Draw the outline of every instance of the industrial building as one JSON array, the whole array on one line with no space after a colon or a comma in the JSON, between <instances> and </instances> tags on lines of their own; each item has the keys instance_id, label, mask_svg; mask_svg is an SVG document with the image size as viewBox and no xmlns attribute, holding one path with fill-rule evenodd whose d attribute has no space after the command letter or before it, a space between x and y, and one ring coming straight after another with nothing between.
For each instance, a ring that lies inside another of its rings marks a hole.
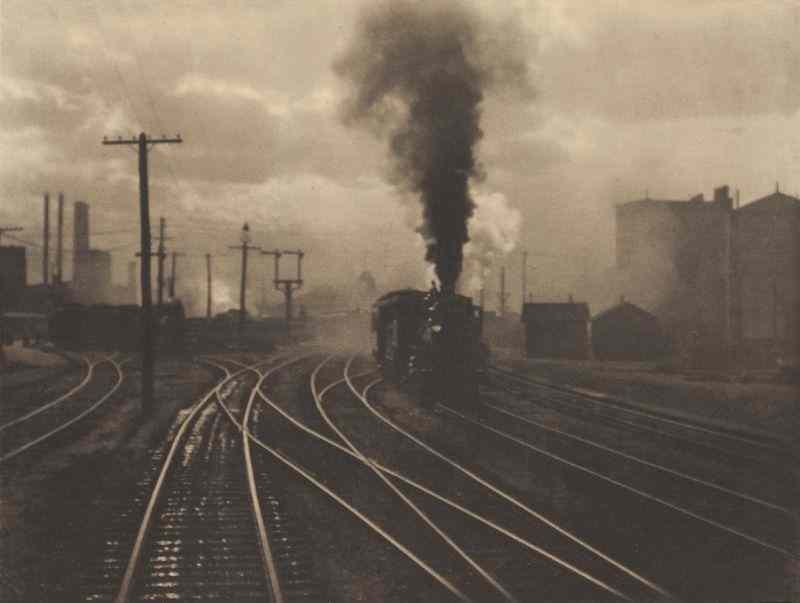
<instances>
[{"instance_id":1,"label":"industrial building","mask_svg":"<svg viewBox=\"0 0 800 603\"><path fill-rule=\"evenodd\" d=\"M746 205L736 211L735 261L736 306L735 311L736 336L741 355L752 361L762 362L773 355L800 355L800 199L777 191Z\"/></svg>"},{"instance_id":2,"label":"industrial building","mask_svg":"<svg viewBox=\"0 0 800 603\"><path fill-rule=\"evenodd\" d=\"M656 314L681 348L702 348L706 356L722 357L730 344L732 334L730 321L732 309L731 252L733 229L733 203L726 185L715 190L713 200L707 202L701 194L687 201L645 199L626 203L616 207L617 249L617 266L624 273L625 290L620 292Z\"/></svg>"},{"instance_id":3,"label":"industrial building","mask_svg":"<svg viewBox=\"0 0 800 603\"><path fill-rule=\"evenodd\" d=\"M707 201L700 194L686 201L645 198L616 206L616 240L617 266L623 276L624 294L655 314L679 351L708 364L722 364L736 357L748 358L756 348L764 361L764 350L770 349L772 355L797 353L800 306L800 249L800 200L779 191L741 207L734 203L726 185L715 189L713 200Z\"/></svg>"},{"instance_id":4,"label":"industrial building","mask_svg":"<svg viewBox=\"0 0 800 603\"><path fill-rule=\"evenodd\" d=\"M25 247L19 246L0 246L0 311L20 307L27 284L27 260Z\"/></svg>"},{"instance_id":5,"label":"industrial building","mask_svg":"<svg viewBox=\"0 0 800 603\"><path fill-rule=\"evenodd\" d=\"M89 204L79 201L74 204L74 216L72 298L76 301L82 303L103 303L111 301L112 289L111 254L105 251L90 248L90 239Z\"/></svg>"},{"instance_id":6,"label":"industrial building","mask_svg":"<svg viewBox=\"0 0 800 603\"><path fill-rule=\"evenodd\" d=\"M527 303L523 305L522 321L525 325L526 343L526 357L576 359L587 359L590 354L589 331L589 320L590 316L588 304L571 302L564 303Z\"/></svg>"}]
</instances>

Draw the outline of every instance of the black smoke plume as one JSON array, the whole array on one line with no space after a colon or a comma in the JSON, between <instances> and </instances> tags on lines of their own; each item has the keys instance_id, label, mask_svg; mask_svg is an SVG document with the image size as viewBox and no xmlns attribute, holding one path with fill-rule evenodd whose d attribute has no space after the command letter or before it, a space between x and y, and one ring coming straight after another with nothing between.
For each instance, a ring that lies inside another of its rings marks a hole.
<instances>
[{"instance_id":1,"label":"black smoke plume","mask_svg":"<svg viewBox=\"0 0 800 603\"><path fill-rule=\"evenodd\" d=\"M491 26L463 5L454 2L416 3L400 0L370 9L362 15L354 41L334 66L337 73L353 87L344 107L344 122L367 124L380 134L389 133L389 146L393 161L392 182L419 195L423 208L423 222L419 230L427 244L426 260L432 262L443 290L453 292L462 269L463 247L468 240L468 222L475 208L469 185L470 178L479 179L482 172L476 158L476 145L483 135L480 125L481 105L486 87L499 84L527 85L526 63L519 44L520 36L506 36L508 32Z\"/></svg>"}]
</instances>

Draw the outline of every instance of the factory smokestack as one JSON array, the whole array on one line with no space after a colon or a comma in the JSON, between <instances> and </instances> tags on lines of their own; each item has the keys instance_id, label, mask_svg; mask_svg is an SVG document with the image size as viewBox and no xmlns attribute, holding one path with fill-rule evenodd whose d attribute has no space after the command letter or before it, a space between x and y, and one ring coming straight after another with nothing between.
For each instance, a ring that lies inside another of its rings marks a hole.
<instances>
[{"instance_id":1,"label":"factory smokestack","mask_svg":"<svg viewBox=\"0 0 800 603\"><path fill-rule=\"evenodd\" d=\"M50 224L49 220L50 214L50 200L49 193L44 193L44 204L43 227L43 246L42 269L42 273L43 285L49 285L49 275L50 271L49 258Z\"/></svg>"},{"instance_id":2,"label":"factory smokestack","mask_svg":"<svg viewBox=\"0 0 800 603\"><path fill-rule=\"evenodd\" d=\"M337 73L352 85L351 94L344 106L344 123L366 125L388 134L393 166L391 179L394 184L418 195L423 207L423 221L419 229L427 245L426 259L433 263L442 290L453 292L462 269L463 247L468 240L468 223L475 206L469 187L470 178L479 179L481 170L476 159L475 148L482 135L480 125L481 105L486 87L513 82L523 88L527 86L527 70L523 53L513 45L524 36L510 36L491 31L487 23L462 5L448 2L430 4L396 1L371 8L363 14L353 44L333 66Z\"/></svg>"},{"instance_id":3,"label":"factory smokestack","mask_svg":"<svg viewBox=\"0 0 800 603\"><path fill-rule=\"evenodd\" d=\"M89 238L89 204L78 200L74 205L73 232L73 286L75 290L83 290L89 277L86 270L90 245Z\"/></svg>"}]
</instances>

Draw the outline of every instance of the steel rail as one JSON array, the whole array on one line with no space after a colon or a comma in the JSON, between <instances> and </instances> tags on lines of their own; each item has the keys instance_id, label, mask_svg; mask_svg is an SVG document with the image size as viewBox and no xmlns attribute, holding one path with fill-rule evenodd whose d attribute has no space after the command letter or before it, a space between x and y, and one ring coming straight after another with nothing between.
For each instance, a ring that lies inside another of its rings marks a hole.
<instances>
[{"instance_id":1,"label":"steel rail","mask_svg":"<svg viewBox=\"0 0 800 603\"><path fill-rule=\"evenodd\" d=\"M248 439L298 474L361 521L428 574L458 599L467 602L472 601L444 576L437 572L413 552L384 530L383 528L337 494L300 465L254 436L247 427L238 422L228 407L218 397L218 402L234 425L245 434ZM261 385L270 373L264 374L259 373L260 377L257 385L252 389L263 399L268 400L261 390ZM298 357L297 361L303 359Z\"/></svg>"},{"instance_id":2,"label":"steel rail","mask_svg":"<svg viewBox=\"0 0 800 603\"><path fill-rule=\"evenodd\" d=\"M269 539L256 484L251 453L248 423L250 419L257 388L267 377L275 372L300 360L301 359L289 359L271 368L262 374L257 372L258 380L251 390L245 410L242 416L240 430L242 437L242 441L248 485L254 516L258 529L262 558L265 565L265 572L269 579L271 587L270 600L274 603L283 603L284 599L278 573ZM218 400L221 406L225 406L218 395Z\"/></svg>"},{"instance_id":3,"label":"steel rail","mask_svg":"<svg viewBox=\"0 0 800 603\"><path fill-rule=\"evenodd\" d=\"M112 356L110 356L94 364L97 365L107 362L111 363L117 373L117 380L110 390L106 393L92 405L78 414L50 431L34 439L6 454L0 458L0 464L5 462L34 447L47 440L81 420L93 412L107 401L119 388L124 380L124 374L121 367L130 359L119 362L115 361Z\"/></svg>"},{"instance_id":4,"label":"steel rail","mask_svg":"<svg viewBox=\"0 0 800 603\"><path fill-rule=\"evenodd\" d=\"M554 427L550 427L542 423L490 403L484 403L484 406L497 412L526 423L548 432L555 433L566 438L571 439L592 447L683 479L698 484L779 512L793 518L798 517L794 511L780 505L727 487L665 466L627 453L618 449L610 447L595 441Z\"/></svg>"},{"instance_id":5,"label":"steel rail","mask_svg":"<svg viewBox=\"0 0 800 603\"><path fill-rule=\"evenodd\" d=\"M462 559L508 601L518 601L518 599L487 570L478 563L423 511L380 471L367 461L366 466L398 497ZM320 391L317 386L317 377L319 372L326 363L336 356L331 355L318 365L311 376L311 388L317 409L319 413L327 424L356 456L366 461L366 457L330 418L324 407L323 400L325 394L338 384L333 382ZM352 356L345 365L344 374L347 376L355 356Z\"/></svg>"},{"instance_id":6,"label":"steel rail","mask_svg":"<svg viewBox=\"0 0 800 603\"><path fill-rule=\"evenodd\" d=\"M579 405L575 400L564 403L570 408L575 409L579 413L586 413L609 424L629 427L636 431L654 434L654 435L708 450L731 457L749 461L762 466L769 463L766 459L690 437L682 434L666 431L657 427L635 422L624 418L603 413L601 409L592 409ZM574 418L563 406L553 401L538 399L522 398L535 406L547 408ZM519 396L517 392L506 385L499 385L500 388ZM537 387L539 383L522 381L529 387ZM551 388L556 392L567 395L571 393L557 388Z\"/></svg>"},{"instance_id":7,"label":"steel rail","mask_svg":"<svg viewBox=\"0 0 800 603\"><path fill-rule=\"evenodd\" d=\"M770 436L759 437L742 435L702 425L696 422L668 417L656 411L645 411L622 404L601 400L595 396L565 388L532 380L492 366L490 370L507 378L530 385L553 390L590 401L597 406L603 406L626 413L665 423L674 425L687 429L701 432L740 443L744 443L776 453L785 454L784 442L777 440ZM769 438L770 442L762 441Z\"/></svg>"},{"instance_id":8,"label":"steel rail","mask_svg":"<svg viewBox=\"0 0 800 603\"><path fill-rule=\"evenodd\" d=\"M627 596L586 572L517 535L514 535L498 524L476 513L441 495L434 494L426 488L409 477L394 469L389 468L370 458L363 459L355 455L352 451L341 444L314 430L292 416L265 395L259 390L259 397L269 406L300 430L360 462L368 462L387 474L397 477L421 491L429 493L437 499L479 521L488 527L515 540L532 551L537 553L567 570L592 583L604 590L626 600L630 600ZM371 374L376 371L368 371L351 377L352 380ZM251 433L250 437L258 446L263 446L262 442ZM347 382L344 378L335 381L336 385ZM374 383L370 383L368 388L381 380L377 379Z\"/></svg>"},{"instance_id":9,"label":"steel rail","mask_svg":"<svg viewBox=\"0 0 800 603\"><path fill-rule=\"evenodd\" d=\"M115 603L127 603L130 599L135 575L152 521L156 506L174 458L192 421L222 387L240 374L248 371L246 368L232 373L225 367L226 376L210 390L193 406L181 425L173 440L148 502L126 569L120 588L115 598ZM262 364L270 361L265 360Z\"/></svg>"},{"instance_id":10,"label":"steel rail","mask_svg":"<svg viewBox=\"0 0 800 603\"><path fill-rule=\"evenodd\" d=\"M791 559L800 559L787 549L765 541L757 537L699 514L652 494L598 472L578 463L571 461L500 430L477 421L459 412L444 405L440 404L441 408L464 421L497 435L520 446L538 453L596 478L633 493L643 498L657 503L681 514L717 528L730 534L738 536L750 542L779 553Z\"/></svg>"},{"instance_id":11,"label":"steel rail","mask_svg":"<svg viewBox=\"0 0 800 603\"><path fill-rule=\"evenodd\" d=\"M86 364L87 368L87 372L82 381L71 389L54 400L38 407L24 415L16 418L0 426L0 432L1 432L13 426L28 420L68 399L81 390L91 381L96 366L105 362L111 358L102 358L95 362L90 361L88 356L84 355L83 360Z\"/></svg>"},{"instance_id":12,"label":"steel rail","mask_svg":"<svg viewBox=\"0 0 800 603\"><path fill-rule=\"evenodd\" d=\"M633 579L665 597L676 598L665 589L639 573L611 557L539 512L531 508L513 496L507 493L469 469L442 453L393 422L375 409L368 399L369 388L365 390L363 395L357 391L352 382L348 380L348 385L368 410L386 424L438 458L513 505L557 532L621 571Z\"/></svg>"}]
</instances>

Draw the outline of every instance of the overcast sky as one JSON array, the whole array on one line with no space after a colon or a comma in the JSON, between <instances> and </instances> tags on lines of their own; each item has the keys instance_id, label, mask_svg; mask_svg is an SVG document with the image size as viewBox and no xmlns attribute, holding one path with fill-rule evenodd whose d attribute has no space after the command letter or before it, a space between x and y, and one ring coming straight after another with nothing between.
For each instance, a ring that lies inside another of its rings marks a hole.
<instances>
[{"instance_id":1,"label":"overcast sky","mask_svg":"<svg viewBox=\"0 0 800 603\"><path fill-rule=\"evenodd\" d=\"M151 155L152 222L166 216L174 246L186 254L183 291L200 287L204 252L215 253L220 301L237 289L238 259L226 246L237 244L242 222L249 221L256 245L307 248L309 282L349 286L365 267L375 272L381 288L425 283L424 246L415 231L420 209L386 183L386 142L340 122L340 103L346 91L331 66L348 45L365 2L353 0L188 2L1 0L2 65L0 91L0 225L23 225L22 239L41 243L41 192L63 190L68 200L67 232L71 234L71 202L80 199L91 202L93 231L93 246L115 251L115 281L125 281L125 265L136 251L138 220L136 157L130 148L101 146L102 136L181 133L185 144L159 147ZM600 272L613 263L613 205L639 197L685 198L726 183L740 190L743 202L768 194L779 180L786 193L800 192L800 3L795 1L589 0L481 1L470 3L490 23L518 23L536 94L532 95L486 94L483 119L484 137L477 151L487 176L474 190L479 206L471 227L497 242L495 268L507 262L514 303L518 304L519 250L530 250L530 288L539 299L582 294L599 310L609 299L582 284L582 275ZM30 279L40 280L38 249L32 249ZM487 288L496 289L494 274Z\"/></svg>"}]
</instances>

